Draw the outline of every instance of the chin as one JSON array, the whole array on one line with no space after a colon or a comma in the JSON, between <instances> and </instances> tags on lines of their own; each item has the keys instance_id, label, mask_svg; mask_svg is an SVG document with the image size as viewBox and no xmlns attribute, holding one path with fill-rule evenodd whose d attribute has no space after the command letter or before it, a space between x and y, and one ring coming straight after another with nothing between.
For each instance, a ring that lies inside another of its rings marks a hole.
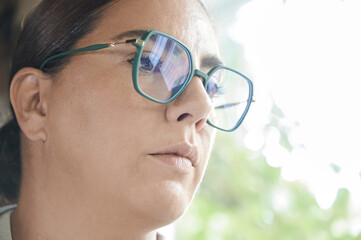
<instances>
[{"instance_id":1,"label":"chin","mask_svg":"<svg viewBox=\"0 0 361 240\"><path fill-rule=\"evenodd\" d=\"M158 189L157 196L154 194L152 199L153 203L151 204L153 207L149 206L150 214L154 217L153 221L159 223L158 227L162 227L171 224L179 218L185 213L189 206L192 200L193 194L183 188L179 183L175 183L170 181L170 182L165 183L165 186L158 186L163 189Z\"/></svg>"}]
</instances>

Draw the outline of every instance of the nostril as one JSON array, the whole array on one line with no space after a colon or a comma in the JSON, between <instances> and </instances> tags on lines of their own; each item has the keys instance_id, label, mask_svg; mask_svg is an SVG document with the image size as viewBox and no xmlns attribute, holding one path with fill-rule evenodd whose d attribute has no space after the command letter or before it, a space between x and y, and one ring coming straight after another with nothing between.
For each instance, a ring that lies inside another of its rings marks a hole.
<instances>
[{"instance_id":1,"label":"nostril","mask_svg":"<svg viewBox=\"0 0 361 240\"><path fill-rule=\"evenodd\" d=\"M185 118L189 116L190 116L192 115L188 113L184 113L180 115L177 119L177 121L181 121Z\"/></svg>"},{"instance_id":2,"label":"nostril","mask_svg":"<svg viewBox=\"0 0 361 240\"><path fill-rule=\"evenodd\" d=\"M206 119L203 119L199 120L196 124L196 128L197 130L202 129L205 124L206 126L207 120Z\"/></svg>"}]
</instances>

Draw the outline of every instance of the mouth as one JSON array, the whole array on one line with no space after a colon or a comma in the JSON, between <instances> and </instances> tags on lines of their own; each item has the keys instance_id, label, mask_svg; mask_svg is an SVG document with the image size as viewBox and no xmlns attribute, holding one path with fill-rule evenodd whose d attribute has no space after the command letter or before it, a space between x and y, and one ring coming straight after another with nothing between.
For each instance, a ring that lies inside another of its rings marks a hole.
<instances>
[{"instance_id":1,"label":"mouth","mask_svg":"<svg viewBox=\"0 0 361 240\"><path fill-rule=\"evenodd\" d=\"M194 168L198 166L199 159L198 155L198 151L197 147L188 144L182 143L183 144L179 144L163 148L153 153L150 153L151 156L156 158L169 166L171 166L183 171L189 171Z\"/></svg>"}]
</instances>

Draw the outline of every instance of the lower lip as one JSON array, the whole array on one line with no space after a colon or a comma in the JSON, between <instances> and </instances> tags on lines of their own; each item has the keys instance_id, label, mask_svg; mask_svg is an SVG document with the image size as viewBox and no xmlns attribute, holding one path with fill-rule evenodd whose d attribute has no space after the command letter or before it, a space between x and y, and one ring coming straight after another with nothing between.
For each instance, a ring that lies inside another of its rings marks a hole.
<instances>
[{"instance_id":1,"label":"lower lip","mask_svg":"<svg viewBox=\"0 0 361 240\"><path fill-rule=\"evenodd\" d=\"M187 158L182 157L178 155L170 154L151 154L150 156L157 159L158 160L163 164L166 166L171 168L179 172L184 173L188 173L192 171L193 167L191 161Z\"/></svg>"}]
</instances>

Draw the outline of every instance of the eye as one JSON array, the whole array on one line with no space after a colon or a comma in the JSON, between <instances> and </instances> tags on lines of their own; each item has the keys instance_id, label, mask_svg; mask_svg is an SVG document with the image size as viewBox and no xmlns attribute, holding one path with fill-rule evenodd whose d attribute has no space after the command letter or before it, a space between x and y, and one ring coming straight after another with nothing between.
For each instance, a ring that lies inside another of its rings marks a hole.
<instances>
[{"instance_id":1,"label":"eye","mask_svg":"<svg viewBox=\"0 0 361 240\"><path fill-rule=\"evenodd\" d=\"M221 83L217 81L216 81L214 77L211 77L208 82L207 85L206 90L210 98L218 97L224 94L223 87Z\"/></svg>"},{"instance_id":2,"label":"eye","mask_svg":"<svg viewBox=\"0 0 361 240\"><path fill-rule=\"evenodd\" d=\"M152 72L154 69L154 67L149 57L141 57L140 62L139 68L141 71L148 72Z\"/></svg>"},{"instance_id":3,"label":"eye","mask_svg":"<svg viewBox=\"0 0 361 240\"><path fill-rule=\"evenodd\" d=\"M144 73L149 73L149 74L153 73L157 73L159 72L162 65L162 62L158 60L156 63L156 65L155 67L152 61L149 56L143 56L140 58L139 69L140 71ZM129 63L133 65L134 63L134 58L132 58L127 60Z\"/></svg>"}]
</instances>

